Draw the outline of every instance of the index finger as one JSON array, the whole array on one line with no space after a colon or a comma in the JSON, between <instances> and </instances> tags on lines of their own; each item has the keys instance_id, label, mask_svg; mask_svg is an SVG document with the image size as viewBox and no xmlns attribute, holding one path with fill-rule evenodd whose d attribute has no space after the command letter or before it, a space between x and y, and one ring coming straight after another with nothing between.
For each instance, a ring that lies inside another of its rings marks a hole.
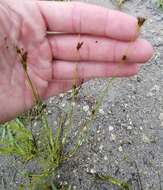
<instances>
[{"instance_id":1,"label":"index finger","mask_svg":"<svg viewBox=\"0 0 163 190\"><path fill-rule=\"evenodd\" d=\"M56 32L61 32L81 34L86 34L102 36L108 37L119 40L126 41L130 41L135 39L138 35L138 22L136 18L122 12L114 10L110 10L99 6L76 2L61 2L41 1L37 1L38 5L49 30Z\"/></svg>"}]
</instances>

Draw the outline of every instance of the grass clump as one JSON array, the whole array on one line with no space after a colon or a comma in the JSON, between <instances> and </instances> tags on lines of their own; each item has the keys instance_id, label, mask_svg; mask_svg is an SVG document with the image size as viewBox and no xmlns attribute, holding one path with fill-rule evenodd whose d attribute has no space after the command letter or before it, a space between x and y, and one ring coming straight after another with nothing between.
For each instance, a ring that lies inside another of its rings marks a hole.
<instances>
[{"instance_id":1,"label":"grass clump","mask_svg":"<svg viewBox=\"0 0 163 190\"><path fill-rule=\"evenodd\" d=\"M5 125L0 125L0 153L9 155L13 154L16 156L20 157L22 161L28 161L35 157L35 156L37 153L36 145L35 144L31 131L28 130L23 124L19 119L15 119L17 120L13 121L3 124Z\"/></svg>"},{"instance_id":2,"label":"grass clump","mask_svg":"<svg viewBox=\"0 0 163 190\"><path fill-rule=\"evenodd\" d=\"M13 155L17 157L22 163L26 165L30 162L35 161L39 168L37 172L32 171L23 171L23 174L26 179L26 184L21 184L19 187L20 190L26 189L27 188L33 190L41 189L42 190L60 190L58 189L66 190L70 190L72 186L65 186L61 185L54 181L59 168L64 162L68 161L71 157L75 155L80 146L85 142L88 130L90 129L92 123L105 95L109 88L113 79L109 80L108 84L106 88L103 92L98 102L93 106L90 117L85 120L80 128L77 132L76 136L74 137L75 141L74 145L71 145L68 150L66 148L69 143L69 139L70 133L73 126L73 114L74 108L72 104L69 109L68 113L61 113L58 122L58 126L50 126L48 122L46 111L46 106L42 101L38 93L36 88L33 84L28 73L28 66L27 62L28 54L24 49L16 47L16 51L19 57L20 63L21 64L33 96L33 98L36 104L32 111L28 112L25 116L20 117L15 120L8 122L4 124L0 125L0 155ZM76 98L78 94L79 90L74 83L70 101L75 102ZM35 117L39 123L39 131L37 134L34 127L33 122ZM68 122L68 126L64 127L67 120ZM79 45L81 46L77 48L79 49L83 45Z\"/></svg>"}]
</instances>

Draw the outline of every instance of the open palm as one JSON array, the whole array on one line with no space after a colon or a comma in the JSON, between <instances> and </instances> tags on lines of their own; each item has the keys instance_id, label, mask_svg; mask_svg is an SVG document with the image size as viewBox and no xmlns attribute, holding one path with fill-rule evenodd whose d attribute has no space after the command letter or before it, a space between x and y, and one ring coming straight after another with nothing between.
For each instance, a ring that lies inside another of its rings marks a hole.
<instances>
[{"instance_id":1,"label":"open palm","mask_svg":"<svg viewBox=\"0 0 163 190\"><path fill-rule=\"evenodd\" d=\"M68 3L28 0L5 0L7 1L0 0L0 21L2 24L0 30L0 103L1 107L0 112L0 122L5 121L13 118L17 115L30 108L33 104L33 97L21 63L21 56L27 59L27 71L40 96L44 98L63 92L72 87L74 80L74 74L77 70L78 84L82 80L87 80L94 77L129 76L136 74L138 71L138 64L145 62L151 57L153 50L150 44L146 41L142 39L137 39L138 35L138 30L137 19L121 12L109 10L101 7L86 4L76 3ZM50 32L55 32L55 35L51 35ZM124 62L126 64L118 64Z\"/></svg>"}]
</instances>

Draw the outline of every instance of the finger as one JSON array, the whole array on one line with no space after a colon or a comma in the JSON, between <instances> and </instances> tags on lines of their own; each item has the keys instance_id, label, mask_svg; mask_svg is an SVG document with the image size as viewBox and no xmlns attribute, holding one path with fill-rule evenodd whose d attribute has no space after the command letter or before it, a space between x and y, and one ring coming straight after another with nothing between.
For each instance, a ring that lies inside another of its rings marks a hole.
<instances>
[{"instance_id":1,"label":"finger","mask_svg":"<svg viewBox=\"0 0 163 190\"><path fill-rule=\"evenodd\" d=\"M56 94L62 93L72 88L74 84L74 82L74 80L56 80L58 79L54 80L53 82L50 82L45 94L44 94L43 98L46 99L51 96L58 95ZM78 85L82 84L81 83L81 82L79 79L75 84Z\"/></svg>"},{"instance_id":2,"label":"finger","mask_svg":"<svg viewBox=\"0 0 163 190\"><path fill-rule=\"evenodd\" d=\"M125 42L113 40L106 38L99 37L81 36L80 38L76 35L55 35L57 36L53 36L49 37L49 41L51 45L53 54L56 59L72 61L82 60L83 61L94 61L115 62L123 62L121 61L130 62L143 63L149 60L153 54L153 49L150 43L147 41L143 39L139 39L133 42ZM77 48L78 44L82 44L81 45L80 49ZM125 59L124 61L124 57L125 55Z\"/></svg>"},{"instance_id":3,"label":"finger","mask_svg":"<svg viewBox=\"0 0 163 190\"><path fill-rule=\"evenodd\" d=\"M89 79L99 77L114 77L112 76L119 77L124 77L131 76L137 74L139 68L137 64L121 64L109 63L109 64L105 62L101 63L93 62L92 63L88 62L81 62L76 65L76 63L71 62L59 61L55 61L53 67L53 77L54 79L63 80L67 80L65 79L71 80L75 78L77 75L77 78L86 80ZM77 73L77 74L74 73L78 72Z\"/></svg>"},{"instance_id":4,"label":"finger","mask_svg":"<svg viewBox=\"0 0 163 190\"><path fill-rule=\"evenodd\" d=\"M76 2L66 3L61 2L37 1L38 5L49 30L51 31L71 33L99 35L121 40L126 40L130 41L134 39L138 36L138 22L136 18L128 15L119 11L111 10L101 7L93 5Z\"/></svg>"}]
</instances>

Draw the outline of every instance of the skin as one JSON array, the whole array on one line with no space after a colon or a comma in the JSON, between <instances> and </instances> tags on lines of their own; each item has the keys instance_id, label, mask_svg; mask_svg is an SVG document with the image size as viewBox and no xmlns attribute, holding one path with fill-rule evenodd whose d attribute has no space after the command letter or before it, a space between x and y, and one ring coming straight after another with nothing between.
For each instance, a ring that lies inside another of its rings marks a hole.
<instances>
[{"instance_id":1,"label":"skin","mask_svg":"<svg viewBox=\"0 0 163 190\"><path fill-rule=\"evenodd\" d=\"M0 92L0 122L8 121L16 116L32 107L34 103L32 94L30 89L22 66L20 63L20 56L17 51L17 48L23 48L22 52L27 53L27 71L33 83L36 87L40 96L45 99L51 96L56 95L71 88L74 82L74 77L77 76L76 82L79 85L82 80L87 81L92 78L99 77L109 77L113 76L122 77L127 77L137 74L140 64L147 62L153 54L153 49L149 42L139 38L139 29L136 18L121 12L108 9L88 4L73 2L55 2L49 1L23 0L0 0ZM47 34L47 32L56 32L56 34Z\"/></svg>"}]
</instances>

